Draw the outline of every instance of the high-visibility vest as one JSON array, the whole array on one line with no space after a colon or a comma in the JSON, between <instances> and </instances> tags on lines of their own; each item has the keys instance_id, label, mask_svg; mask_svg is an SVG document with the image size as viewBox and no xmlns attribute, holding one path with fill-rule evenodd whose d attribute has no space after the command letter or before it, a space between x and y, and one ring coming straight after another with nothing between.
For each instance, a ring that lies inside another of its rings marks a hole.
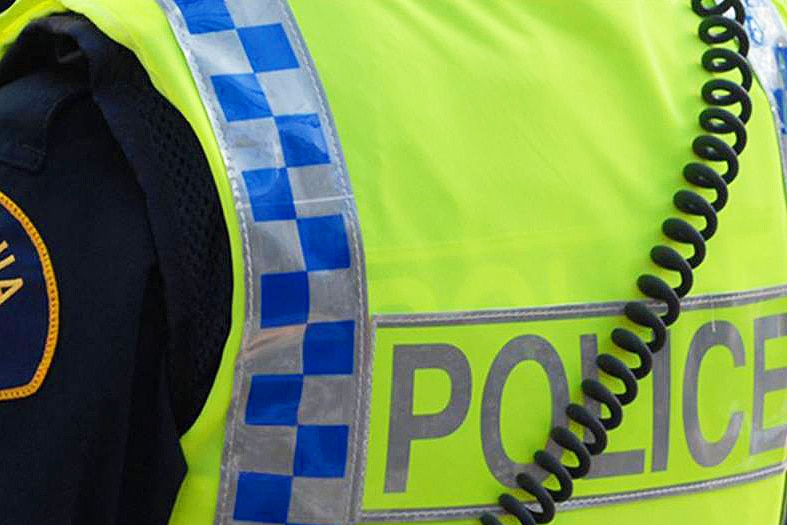
<instances>
[{"instance_id":1,"label":"high-visibility vest","mask_svg":"<svg viewBox=\"0 0 787 525\"><path fill-rule=\"evenodd\" d=\"M696 136L707 135L697 118L708 105L700 90L715 76L740 81L738 70L712 75L700 62L709 45L697 36L700 18L689 0L474 1L470 0L18 0L0 19L1 50L34 18L68 10L84 14L106 34L135 53L160 92L188 119L204 147L224 209L233 260L233 323L213 389L200 417L181 441L190 468L171 518L172 524L291 523L318 525L345 523L472 522L485 512L497 512L500 492L528 499L515 485L518 472L545 478L531 457L541 447L559 456L548 430L568 423L564 409L571 402L599 408L583 396L582 379L602 376L593 360L607 352L636 365L615 348L609 334L615 327L637 328L622 316L625 302L642 299L637 276L654 273L677 287L676 273L663 271L647 256L654 245L670 245L688 258L692 249L667 239L660 228L665 218L679 217L702 229L704 220L676 211L672 195L685 188L712 198L714 192L690 186L680 173L687 163L700 161L691 147ZM787 94L786 4L781 0L745 0L754 73L746 144L727 204L678 321L619 427L557 516L559 525L606 523L778 523L782 510L787 422L787 212L782 164Z\"/></svg>"}]
</instances>

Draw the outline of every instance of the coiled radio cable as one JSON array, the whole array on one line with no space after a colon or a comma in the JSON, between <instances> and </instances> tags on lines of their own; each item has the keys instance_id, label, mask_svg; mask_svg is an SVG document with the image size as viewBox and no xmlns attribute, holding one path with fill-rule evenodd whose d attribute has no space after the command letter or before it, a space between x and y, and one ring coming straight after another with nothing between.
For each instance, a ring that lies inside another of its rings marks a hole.
<instances>
[{"instance_id":1,"label":"coiled radio cable","mask_svg":"<svg viewBox=\"0 0 787 525\"><path fill-rule=\"evenodd\" d=\"M726 73L739 70L740 83L723 78L713 78L703 85L701 95L708 107L699 114L699 124L706 133L695 137L692 146L693 152L702 161L726 164L726 171L720 173L703 162L690 162L683 168L683 176L691 186L715 191L715 199L709 203L699 192L681 189L673 197L674 207L682 213L704 218L705 226L700 231L682 218L672 217L663 222L662 231L671 241L692 246L693 254L686 259L671 246L659 245L651 250L650 257L658 267L680 274L680 284L674 288L658 276L646 274L639 277L637 287L644 296L666 305L666 313L659 313L645 301L628 302L624 308L624 315L631 322L652 332L651 341L645 341L627 328L615 328L610 335L617 348L638 356L639 366L631 368L612 354L600 354L595 363L605 374L620 381L625 389L622 393L614 393L597 379L585 379L581 386L584 395L607 408L609 415L605 417L595 415L584 406L572 403L566 409L566 416L594 436L592 442L583 441L566 427L557 426L549 433L552 441L576 457L577 466L565 466L557 456L542 449L534 454L535 463L558 480L558 490L547 488L528 473L522 472L515 477L516 485L536 499L540 510L529 507L510 494L502 494L499 499L502 509L517 518L522 525L544 524L554 520L557 504L568 500L573 492L573 480L586 476L590 470L592 457L603 452L608 444L607 433L622 423L622 407L633 402L638 392L638 382L650 373L653 363L653 355L661 350L667 340L667 328L679 318L681 299L689 293L693 284L693 270L704 261L707 243L717 231L719 213L728 202L728 186L737 176L739 169L738 157L746 146L747 134L745 126L751 115L752 106L749 92L754 78L747 58L749 42L744 26L746 9L740 0L724 0L707 8L701 0L692 0L692 10L702 18L698 31L700 38L711 47L702 55L702 66L710 73ZM499 518L489 512L479 518L483 525L501 525ZM730 145L716 135L734 134L734 143ZM729 106L739 106L737 114L729 110ZM732 18L725 16L731 9L734 13ZM733 42L738 50L731 49Z\"/></svg>"}]
</instances>

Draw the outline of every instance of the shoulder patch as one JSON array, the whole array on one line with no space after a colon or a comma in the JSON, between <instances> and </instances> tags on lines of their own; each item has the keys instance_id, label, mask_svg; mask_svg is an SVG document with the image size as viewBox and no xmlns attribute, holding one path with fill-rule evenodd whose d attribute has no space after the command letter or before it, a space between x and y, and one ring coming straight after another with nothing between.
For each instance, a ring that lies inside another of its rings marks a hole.
<instances>
[{"instance_id":1,"label":"shoulder patch","mask_svg":"<svg viewBox=\"0 0 787 525\"><path fill-rule=\"evenodd\" d=\"M32 396L40 387L49 369L57 343L59 328L59 301L56 280L47 248L38 232L28 217L8 196L0 192L0 402Z\"/></svg>"}]
</instances>

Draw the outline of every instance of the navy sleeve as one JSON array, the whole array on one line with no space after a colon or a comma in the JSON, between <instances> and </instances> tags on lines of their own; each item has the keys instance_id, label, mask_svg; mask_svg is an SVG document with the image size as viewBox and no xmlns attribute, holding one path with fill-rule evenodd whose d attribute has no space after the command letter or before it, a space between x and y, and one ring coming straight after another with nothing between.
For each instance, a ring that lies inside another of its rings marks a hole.
<instances>
[{"instance_id":1,"label":"navy sleeve","mask_svg":"<svg viewBox=\"0 0 787 525\"><path fill-rule=\"evenodd\" d=\"M50 371L39 392L27 399L0 401L0 513L5 523L24 524L63 523L165 523L185 470L169 402L165 370L166 327L160 278L143 196L130 167L84 84L65 68L47 68L0 87L0 189L30 217L50 251L60 297L60 336ZM14 317L14 303L9 303L2 313ZM13 153L36 151L38 155Z\"/></svg>"},{"instance_id":2,"label":"navy sleeve","mask_svg":"<svg viewBox=\"0 0 787 525\"><path fill-rule=\"evenodd\" d=\"M209 168L195 135L182 117L153 88L134 56L105 38L84 18L59 16L37 22L27 29L0 64L0 189L28 215L49 249L60 295L60 335L51 368L40 390L34 396L0 403L0 522L18 524L166 524L187 468L178 440L197 417L211 388L229 326L231 286L228 238ZM14 316L11 302L1 314Z\"/></svg>"}]
</instances>

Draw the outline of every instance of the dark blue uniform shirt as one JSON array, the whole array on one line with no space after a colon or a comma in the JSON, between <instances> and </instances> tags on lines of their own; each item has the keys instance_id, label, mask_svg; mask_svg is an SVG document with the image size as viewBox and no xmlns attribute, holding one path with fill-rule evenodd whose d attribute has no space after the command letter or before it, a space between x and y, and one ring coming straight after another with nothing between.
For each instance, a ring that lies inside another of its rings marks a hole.
<instances>
[{"instance_id":1,"label":"dark blue uniform shirt","mask_svg":"<svg viewBox=\"0 0 787 525\"><path fill-rule=\"evenodd\" d=\"M228 240L219 204L205 157L189 125L155 90L132 54L109 40L82 17L57 16L32 23L0 63L0 190L18 205L32 221L49 249L60 298L60 333L52 365L39 392L24 399L0 401L0 524L166 524L186 468L178 440L199 414L214 379L229 326L231 285ZM23 316L10 300L1 314ZM26 348L8 349L4 354L24 358Z\"/></svg>"}]
</instances>

